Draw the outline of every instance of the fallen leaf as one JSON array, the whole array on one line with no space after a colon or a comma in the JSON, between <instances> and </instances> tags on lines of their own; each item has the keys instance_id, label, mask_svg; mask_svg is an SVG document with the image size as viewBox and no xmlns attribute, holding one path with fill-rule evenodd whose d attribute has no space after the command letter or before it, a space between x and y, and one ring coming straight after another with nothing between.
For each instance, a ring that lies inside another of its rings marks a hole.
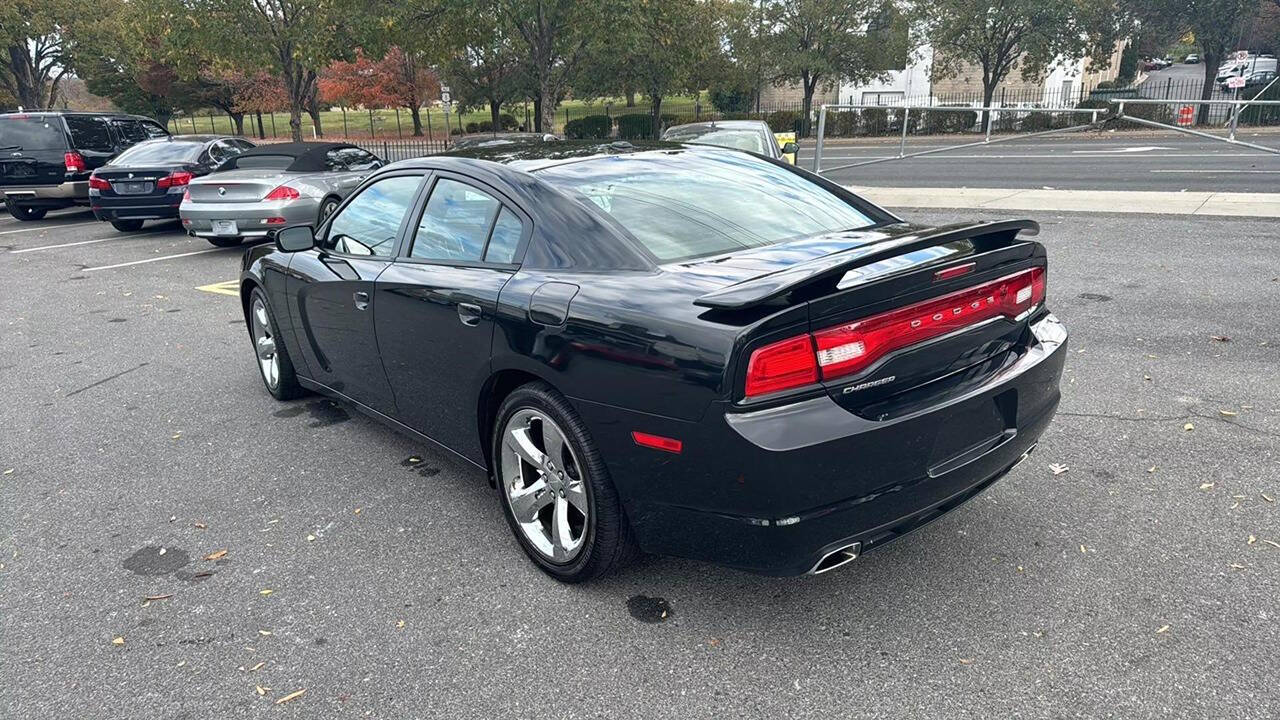
<instances>
[{"instance_id":1,"label":"fallen leaf","mask_svg":"<svg viewBox=\"0 0 1280 720\"><path fill-rule=\"evenodd\" d=\"M1220 335L1211 335L1210 338L1212 341L1221 342L1230 342L1231 340L1230 336Z\"/></svg>"},{"instance_id":2,"label":"fallen leaf","mask_svg":"<svg viewBox=\"0 0 1280 720\"><path fill-rule=\"evenodd\" d=\"M270 636L273 634L272 631L268 630L263 630L261 629L258 631L260 635L265 636Z\"/></svg>"},{"instance_id":3,"label":"fallen leaf","mask_svg":"<svg viewBox=\"0 0 1280 720\"><path fill-rule=\"evenodd\" d=\"M8 468L10 469L6 469L3 473L5 475L9 475L15 472L15 468Z\"/></svg>"},{"instance_id":4,"label":"fallen leaf","mask_svg":"<svg viewBox=\"0 0 1280 720\"><path fill-rule=\"evenodd\" d=\"M1083 554L1087 552L1086 546L1082 543L1079 547L1081 553Z\"/></svg>"},{"instance_id":5,"label":"fallen leaf","mask_svg":"<svg viewBox=\"0 0 1280 720\"><path fill-rule=\"evenodd\" d=\"M411 456L406 460L412 464L416 464L422 462L421 458L417 456Z\"/></svg>"},{"instance_id":6,"label":"fallen leaf","mask_svg":"<svg viewBox=\"0 0 1280 720\"><path fill-rule=\"evenodd\" d=\"M1171 626L1167 624L1159 628L1156 632L1156 634L1160 634L1165 633L1169 631Z\"/></svg>"},{"instance_id":7,"label":"fallen leaf","mask_svg":"<svg viewBox=\"0 0 1280 720\"><path fill-rule=\"evenodd\" d=\"M266 692L271 689L260 685L255 685L255 690L259 696L265 696Z\"/></svg>"},{"instance_id":8,"label":"fallen leaf","mask_svg":"<svg viewBox=\"0 0 1280 720\"><path fill-rule=\"evenodd\" d=\"M227 555L227 549L223 549L211 553L202 558L207 561L215 561Z\"/></svg>"},{"instance_id":9,"label":"fallen leaf","mask_svg":"<svg viewBox=\"0 0 1280 720\"><path fill-rule=\"evenodd\" d=\"M405 627L405 621L403 620L399 620L396 624L396 628L401 628Z\"/></svg>"},{"instance_id":10,"label":"fallen leaf","mask_svg":"<svg viewBox=\"0 0 1280 720\"><path fill-rule=\"evenodd\" d=\"M1241 564L1233 563L1229 565L1230 568L1240 570L1246 569L1246 566L1245 566Z\"/></svg>"},{"instance_id":11,"label":"fallen leaf","mask_svg":"<svg viewBox=\"0 0 1280 720\"><path fill-rule=\"evenodd\" d=\"M1192 423L1188 422L1183 427L1184 431L1190 431L1194 430L1194 426Z\"/></svg>"},{"instance_id":12,"label":"fallen leaf","mask_svg":"<svg viewBox=\"0 0 1280 720\"><path fill-rule=\"evenodd\" d=\"M1144 380L1147 381L1151 381L1152 379L1153 378L1149 375L1145 375L1144 373Z\"/></svg>"},{"instance_id":13,"label":"fallen leaf","mask_svg":"<svg viewBox=\"0 0 1280 720\"><path fill-rule=\"evenodd\" d=\"M1049 469L1050 469L1053 475L1057 476L1068 472L1070 468L1063 464L1059 464L1055 463L1049 465Z\"/></svg>"},{"instance_id":14,"label":"fallen leaf","mask_svg":"<svg viewBox=\"0 0 1280 720\"><path fill-rule=\"evenodd\" d=\"M255 672L260 669L266 664L264 661L258 663L249 669L249 672Z\"/></svg>"},{"instance_id":15,"label":"fallen leaf","mask_svg":"<svg viewBox=\"0 0 1280 720\"><path fill-rule=\"evenodd\" d=\"M1247 545L1251 545L1255 544L1257 541L1257 537L1251 534L1248 537Z\"/></svg>"},{"instance_id":16,"label":"fallen leaf","mask_svg":"<svg viewBox=\"0 0 1280 720\"><path fill-rule=\"evenodd\" d=\"M172 516L169 518L169 522L173 522L176 521L176 516Z\"/></svg>"},{"instance_id":17,"label":"fallen leaf","mask_svg":"<svg viewBox=\"0 0 1280 720\"><path fill-rule=\"evenodd\" d=\"M183 433L179 432L171 436L171 439L175 439L175 440L180 438L182 434Z\"/></svg>"},{"instance_id":18,"label":"fallen leaf","mask_svg":"<svg viewBox=\"0 0 1280 720\"><path fill-rule=\"evenodd\" d=\"M1260 493L1261 497L1268 503L1273 503L1275 502L1274 498L1269 495L1265 493Z\"/></svg>"},{"instance_id":19,"label":"fallen leaf","mask_svg":"<svg viewBox=\"0 0 1280 720\"><path fill-rule=\"evenodd\" d=\"M1146 470L1149 473L1154 473L1156 470L1156 466L1152 466Z\"/></svg>"},{"instance_id":20,"label":"fallen leaf","mask_svg":"<svg viewBox=\"0 0 1280 720\"><path fill-rule=\"evenodd\" d=\"M972 659L960 658L959 662L964 665L969 665L971 664L975 661Z\"/></svg>"},{"instance_id":21,"label":"fallen leaf","mask_svg":"<svg viewBox=\"0 0 1280 720\"><path fill-rule=\"evenodd\" d=\"M1280 549L1280 543L1277 542L1272 540L1263 540L1263 542L1279 549Z\"/></svg>"},{"instance_id":22,"label":"fallen leaf","mask_svg":"<svg viewBox=\"0 0 1280 720\"><path fill-rule=\"evenodd\" d=\"M125 641L124 636L118 636L112 639L112 643L115 645L124 645Z\"/></svg>"},{"instance_id":23,"label":"fallen leaf","mask_svg":"<svg viewBox=\"0 0 1280 720\"><path fill-rule=\"evenodd\" d=\"M1227 417L1234 417L1238 415L1238 413L1234 411L1224 410L1218 410L1222 416Z\"/></svg>"},{"instance_id":24,"label":"fallen leaf","mask_svg":"<svg viewBox=\"0 0 1280 720\"><path fill-rule=\"evenodd\" d=\"M313 535L309 534L306 538L307 541L310 542L314 541L317 538Z\"/></svg>"},{"instance_id":25,"label":"fallen leaf","mask_svg":"<svg viewBox=\"0 0 1280 720\"><path fill-rule=\"evenodd\" d=\"M354 510L354 514L360 514L362 510L362 508L357 508Z\"/></svg>"},{"instance_id":26,"label":"fallen leaf","mask_svg":"<svg viewBox=\"0 0 1280 720\"><path fill-rule=\"evenodd\" d=\"M278 699L274 703L278 705L296 699L305 693L307 689L303 688Z\"/></svg>"},{"instance_id":27,"label":"fallen leaf","mask_svg":"<svg viewBox=\"0 0 1280 720\"><path fill-rule=\"evenodd\" d=\"M196 529L206 529L207 527L206 523L197 522L193 524Z\"/></svg>"},{"instance_id":28,"label":"fallen leaf","mask_svg":"<svg viewBox=\"0 0 1280 720\"><path fill-rule=\"evenodd\" d=\"M271 589L263 589L261 590L260 591L260 595L265 596L271 595L274 591Z\"/></svg>"},{"instance_id":29,"label":"fallen leaf","mask_svg":"<svg viewBox=\"0 0 1280 720\"><path fill-rule=\"evenodd\" d=\"M173 596L171 592L170 594L165 594L146 596L143 600L147 602L162 600L171 598Z\"/></svg>"},{"instance_id":30,"label":"fallen leaf","mask_svg":"<svg viewBox=\"0 0 1280 720\"><path fill-rule=\"evenodd\" d=\"M1018 572L1022 572L1024 571L1024 567L1020 565L1016 567Z\"/></svg>"},{"instance_id":31,"label":"fallen leaf","mask_svg":"<svg viewBox=\"0 0 1280 720\"><path fill-rule=\"evenodd\" d=\"M1212 482L1205 482L1207 483L1202 483L1198 488L1205 491L1212 489L1216 484Z\"/></svg>"},{"instance_id":32,"label":"fallen leaf","mask_svg":"<svg viewBox=\"0 0 1280 720\"><path fill-rule=\"evenodd\" d=\"M186 660L182 660L177 663L175 667L180 667L178 668L185 666L185 665L187 661Z\"/></svg>"}]
</instances>

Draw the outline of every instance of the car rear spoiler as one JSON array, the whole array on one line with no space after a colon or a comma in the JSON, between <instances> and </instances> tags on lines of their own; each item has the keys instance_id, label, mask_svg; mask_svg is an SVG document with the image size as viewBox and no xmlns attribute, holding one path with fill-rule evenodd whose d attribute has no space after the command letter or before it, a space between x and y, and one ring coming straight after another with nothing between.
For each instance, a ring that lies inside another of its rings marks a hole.
<instances>
[{"instance_id":1,"label":"car rear spoiler","mask_svg":"<svg viewBox=\"0 0 1280 720\"><path fill-rule=\"evenodd\" d=\"M851 269L917 250L963 239L1006 233L1013 235L1025 230L1031 236L1039 233L1039 224L1029 219L982 222L944 226L922 233L913 233L899 236L814 259L782 270L737 283L703 295L694 300L695 305L724 310L737 310L760 304L804 286L841 277Z\"/></svg>"}]
</instances>

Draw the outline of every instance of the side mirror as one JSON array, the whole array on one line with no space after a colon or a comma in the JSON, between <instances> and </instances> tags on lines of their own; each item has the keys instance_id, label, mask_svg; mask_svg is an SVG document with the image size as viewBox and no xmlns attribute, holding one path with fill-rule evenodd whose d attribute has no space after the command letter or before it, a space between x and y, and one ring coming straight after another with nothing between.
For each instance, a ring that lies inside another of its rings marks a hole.
<instances>
[{"instance_id":1,"label":"side mirror","mask_svg":"<svg viewBox=\"0 0 1280 720\"><path fill-rule=\"evenodd\" d=\"M798 152L798 146L795 141L785 143L782 147L780 151L784 154L794 154Z\"/></svg>"},{"instance_id":2,"label":"side mirror","mask_svg":"<svg viewBox=\"0 0 1280 720\"><path fill-rule=\"evenodd\" d=\"M296 252L303 251L313 248L315 243L314 232L312 226L294 226L278 231L275 235L275 243L278 249L283 252Z\"/></svg>"}]
</instances>

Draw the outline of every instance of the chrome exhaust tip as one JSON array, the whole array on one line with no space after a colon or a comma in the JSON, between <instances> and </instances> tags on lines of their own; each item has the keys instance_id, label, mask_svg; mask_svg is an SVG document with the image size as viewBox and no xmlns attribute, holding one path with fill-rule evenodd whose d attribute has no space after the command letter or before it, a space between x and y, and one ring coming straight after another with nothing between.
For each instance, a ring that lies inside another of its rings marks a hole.
<instances>
[{"instance_id":1,"label":"chrome exhaust tip","mask_svg":"<svg viewBox=\"0 0 1280 720\"><path fill-rule=\"evenodd\" d=\"M856 542L832 551L823 556L807 574L813 575L822 574L838 568L851 562L859 557L861 543Z\"/></svg>"}]
</instances>

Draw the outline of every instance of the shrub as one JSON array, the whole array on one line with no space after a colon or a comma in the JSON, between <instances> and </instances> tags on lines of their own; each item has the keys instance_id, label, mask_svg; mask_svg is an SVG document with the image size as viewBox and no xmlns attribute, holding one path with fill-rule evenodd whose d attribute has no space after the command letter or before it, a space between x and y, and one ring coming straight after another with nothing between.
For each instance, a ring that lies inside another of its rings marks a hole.
<instances>
[{"instance_id":1,"label":"shrub","mask_svg":"<svg viewBox=\"0 0 1280 720\"><path fill-rule=\"evenodd\" d=\"M608 138L612 131L612 119L606 115L590 115L572 120L565 124L564 129L565 136L570 139L601 139Z\"/></svg>"},{"instance_id":2,"label":"shrub","mask_svg":"<svg viewBox=\"0 0 1280 720\"><path fill-rule=\"evenodd\" d=\"M465 124L465 129L468 134L473 134L479 132L479 124L476 122L469 122Z\"/></svg>"},{"instance_id":3,"label":"shrub","mask_svg":"<svg viewBox=\"0 0 1280 720\"><path fill-rule=\"evenodd\" d=\"M752 106L753 92L750 88L726 87L713 86L709 91L709 98L712 105L719 111L723 113L739 113L748 112Z\"/></svg>"},{"instance_id":4,"label":"shrub","mask_svg":"<svg viewBox=\"0 0 1280 720\"><path fill-rule=\"evenodd\" d=\"M499 117L501 127L503 131L510 131L515 129L519 126L519 122L512 114L506 113L502 113Z\"/></svg>"},{"instance_id":5,"label":"shrub","mask_svg":"<svg viewBox=\"0 0 1280 720\"><path fill-rule=\"evenodd\" d=\"M867 135L878 135L886 133L890 128L888 110L880 108L862 110L859 118L860 134Z\"/></svg>"},{"instance_id":6,"label":"shrub","mask_svg":"<svg viewBox=\"0 0 1280 720\"><path fill-rule=\"evenodd\" d=\"M954 133L970 132L978 123L978 113L974 111L941 111L937 112L923 111L923 125L924 131L929 134Z\"/></svg>"},{"instance_id":7,"label":"shrub","mask_svg":"<svg viewBox=\"0 0 1280 720\"><path fill-rule=\"evenodd\" d=\"M636 113L620 115L617 119L618 137L624 139L652 139L652 123L651 118L648 114Z\"/></svg>"},{"instance_id":8,"label":"shrub","mask_svg":"<svg viewBox=\"0 0 1280 720\"><path fill-rule=\"evenodd\" d=\"M494 128L493 124L491 120L485 120L479 122L477 126L478 132L483 133L489 133L493 132Z\"/></svg>"},{"instance_id":9,"label":"shrub","mask_svg":"<svg viewBox=\"0 0 1280 720\"><path fill-rule=\"evenodd\" d=\"M778 110L768 114L765 119L770 128L775 132L798 132L800 117L800 113L788 110Z\"/></svg>"},{"instance_id":10,"label":"shrub","mask_svg":"<svg viewBox=\"0 0 1280 720\"><path fill-rule=\"evenodd\" d=\"M857 134L859 122L857 113L853 111L837 111L827 113L825 131L828 136L835 137L851 137Z\"/></svg>"},{"instance_id":11,"label":"shrub","mask_svg":"<svg viewBox=\"0 0 1280 720\"><path fill-rule=\"evenodd\" d=\"M462 127L454 127L450 129L450 135L462 135L464 131Z\"/></svg>"}]
</instances>

